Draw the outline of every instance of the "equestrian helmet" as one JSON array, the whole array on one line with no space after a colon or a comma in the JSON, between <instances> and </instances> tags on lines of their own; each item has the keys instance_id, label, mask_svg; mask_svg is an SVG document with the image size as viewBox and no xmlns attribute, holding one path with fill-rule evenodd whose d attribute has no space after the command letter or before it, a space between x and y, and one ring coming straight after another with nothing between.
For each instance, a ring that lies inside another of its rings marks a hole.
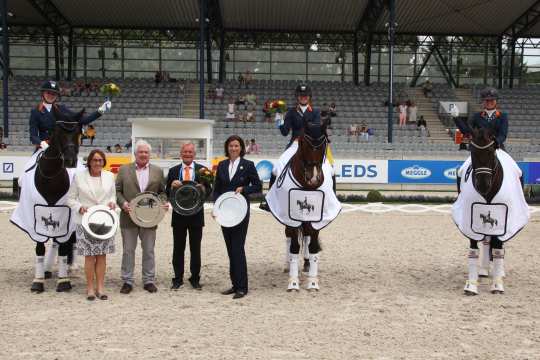
<instances>
[{"instance_id":1,"label":"equestrian helmet","mask_svg":"<svg viewBox=\"0 0 540 360\"><path fill-rule=\"evenodd\" d=\"M42 84L40 91L41 89L41 92L45 92L46 91L58 94L60 93L59 85L56 81L48 80Z\"/></svg>"},{"instance_id":2,"label":"equestrian helmet","mask_svg":"<svg viewBox=\"0 0 540 360\"><path fill-rule=\"evenodd\" d=\"M296 97L303 96L307 96L311 97L312 95L311 88L307 85L303 83L302 83L298 85L295 90L295 95Z\"/></svg>"},{"instance_id":3,"label":"equestrian helmet","mask_svg":"<svg viewBox=\"0 0 540 360\"><path fill-rule=\"evenodd\" d=\"M487 87L481 91L480 95L483 101L484 100L497 100L498 98L498 92L495 88L491 87Z\"/></svg>"}]
</instances>

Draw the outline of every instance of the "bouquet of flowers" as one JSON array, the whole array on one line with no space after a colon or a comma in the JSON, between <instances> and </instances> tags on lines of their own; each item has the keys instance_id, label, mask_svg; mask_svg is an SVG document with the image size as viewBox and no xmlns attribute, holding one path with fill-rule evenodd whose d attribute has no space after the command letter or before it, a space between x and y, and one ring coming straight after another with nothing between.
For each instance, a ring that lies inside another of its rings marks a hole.
<instances>
[{"instance_id":1,"label":"bouquet of flowers","mask_svg":"<svg viewBox=\"0 0 540 360\"><path fill-rule=\"evenodd\" d=\"M209 184L212 185L214 181L215 175L215 173L205 167L204 167L199 170L199 174L201 181Z\"/></svg>"},{"instance_id":2,"label":"bouquet of flowers","mask_svg":"<svg viewBox=\"0 0 540 360\"><path fill-rule=\"evenodd\" d=\"M101 94L107 98L108 100L112 99L113 96L116 96L120 94L121 90L119 86L113 83L105 83L107 84L102 85L100 89Z\"/></svg>"},{"instance_id":3,"label":"bouquet of flowers","mask_svg":"<svg viewBox=\"0 0 540 360\"><path fill-rule=\"evenodd\" d=\"M269 112L272 114L275 114L276 112L285 113L287 109L286 103L285 101L281 99L279 99L271 101L270 106Z\"/></svg>"}]
</instances>

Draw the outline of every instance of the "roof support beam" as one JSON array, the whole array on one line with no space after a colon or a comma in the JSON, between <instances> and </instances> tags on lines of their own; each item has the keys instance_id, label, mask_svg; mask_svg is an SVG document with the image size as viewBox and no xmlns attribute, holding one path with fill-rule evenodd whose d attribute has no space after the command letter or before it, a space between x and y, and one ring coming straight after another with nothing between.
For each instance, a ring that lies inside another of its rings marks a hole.
<instances>
[{"instance_id":1,"label":"roof support beam","mask_svg":"<svg viewBox=\"0 0 540 360\"><path fill-rule=\"evenodd\" d=\"M410 87L415 87L419 78L421 75L430 58L434 51L434 48L432 47L425 58L424 59L420 68L416 74L414 74L412 81L411 79Z\"/></svg>"},{"instance_id":2,"label":"roof support beam","mask_svg":"<svg viewBox=\"0 0 540 360\"><path fill-rule=\"evenodd\" d=\"M69 22L52 2L51 0L27 0L40 14L48 23L58 34L63 34L67 35L69 31L72 26Z\"/></svg>"},{"instance_id":3,"label":"roof support beam","mask_svg":"<svg viewBox=\"0 0 540 360\"><path fill-rule=\"evenodd\" d=\"M503 31L503 35L516 39L523 36L527 32L540 21L540 0L538 0L530 7L519 17L506 29Z\"/></svg>"},{"instance_id":4,"label":"roof support beam","mask_svg":"<svg viewBox=\"0 0 540 360\"><path fill-rule=\"evenodd\" d=\"M449 86L453 86L457 89L457 84L447 64L438 47L439 46L434 46L434 51L435 49L436 54L435 58L438 63L438 64L445 76L449 85Z\"/></svg>"}]
</instances>

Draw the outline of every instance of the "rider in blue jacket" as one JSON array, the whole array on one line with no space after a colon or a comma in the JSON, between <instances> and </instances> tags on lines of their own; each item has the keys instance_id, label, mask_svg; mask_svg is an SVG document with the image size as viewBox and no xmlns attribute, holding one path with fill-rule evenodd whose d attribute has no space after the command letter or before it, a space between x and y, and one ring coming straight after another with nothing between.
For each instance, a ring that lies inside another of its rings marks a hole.
<instances>
[{"instance_id":1,"label":"rider in blue jacket","mask_svg":"<svg viewBox=\"0 0 540 360\"><path fill-rule=\"evenodd\" d=\"M59 84L55 81L45 81L41 87L41 102L34 108L31 111L29 123L30 141L36 146L36 150L40 148L45 149L48 147L47 141L55 124L54 116L51 113L53 106L63 113L71 114L73 112L65 106L57 103L60 93ZM92 122L101 116L105 112L111 108L111 102L108 100L100 106L97 111L85 117L81 118L80 125L86 125Z\"/></svg>"}]
</instances>

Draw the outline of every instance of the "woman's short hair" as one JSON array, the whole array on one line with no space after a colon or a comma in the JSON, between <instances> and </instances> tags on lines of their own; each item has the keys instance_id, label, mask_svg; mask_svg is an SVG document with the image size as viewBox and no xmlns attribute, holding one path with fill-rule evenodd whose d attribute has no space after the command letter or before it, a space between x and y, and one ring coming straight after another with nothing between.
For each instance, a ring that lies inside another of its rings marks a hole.
<instances>
[{"instance_id":1,"label":"woman's short hair","mask_svg":"<svg viewBox=\"0 0 540 360\"><path fill-rule=\"evenodd\" d=\"M96 154L100 155L103 159L103 167L105 167L107 163L106 156L104 152L102 150L98 149L93 149L89 154L87 158L87 167L90 168L90 164Z\"/></svg>"},{"instance_id":2,"label":"woman's short hair","mask_svg":"<svg viewBox=\"0 0 540 360\"><path fill-rule=\"evenodd\" d=\"M228 157L229 157L228 148L229 144L233 141L237 140L240 144L241 149L240 153L240 157L242 157L244 156L246 151L245 144L243 140L240 136L236 135L232 135L225 141L224 148L225 156Z\"/></svg>"}]
</instances>

